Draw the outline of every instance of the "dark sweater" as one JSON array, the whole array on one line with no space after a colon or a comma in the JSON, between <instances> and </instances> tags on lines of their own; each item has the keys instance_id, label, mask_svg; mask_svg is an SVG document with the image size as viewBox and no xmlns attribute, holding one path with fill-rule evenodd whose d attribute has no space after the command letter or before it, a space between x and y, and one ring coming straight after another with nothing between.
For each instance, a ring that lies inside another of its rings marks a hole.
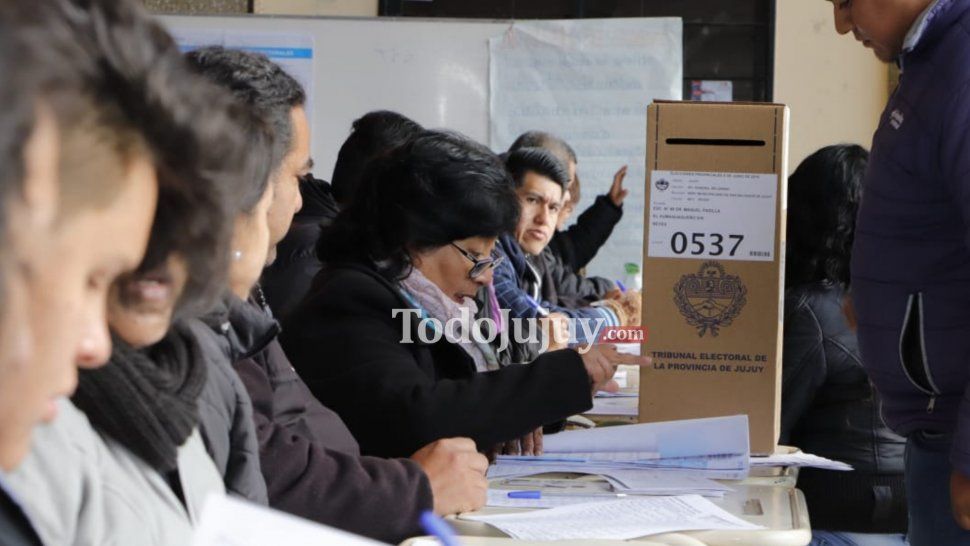
<instances>
[{"instance_id":1,"label":"dark sweater","mask_svg":"<svg viewBox=\"0 0 970 546\"><path fill-rule=\"evenodd\" d=\"M580 355L569 349L545 354L529 365L507 367L492 372L478 373L471 358L460 347L442 339L435 343L422 343L417 333L418 323L411 314L411 330L405 331L403 312L392 317L392 310L411 308L394 285L379 275L373 267L362 264L343 264L321 271L308 297L287 321L281 341L297 370L317 398L339 414L367 454L391 457L405 456L438 439L461 436L473 438L481 451L591 407L590 383ZM413 343L401 342L406 333L411 335Z\"/></svg>"},{"instance_id":2,"label":"dark sweater","mask_svg":"<svg viewBox=\"0 0 970 546\"><path fill-rule=\"evenodd\" d=\"M418 464L408 459L387 459L361 456L358 444L340 417L317 401L294 370L277 340L273 339L262 351L252 357L236 362L235 367L252 398L262 467L271 506L298 516L393 544L420 533L418 522L421 512L433 508L433 498L428 479ZM254 329L278 333L278 324L267 314L249 326Z\"/></svg>"},{"instance_id":3,"label":"dark sweater","mask_svg":"<svg viewBox=\"0 0 970 546\"><path fill-rule=\"evenodd\" d=\"M329 183L311 177L299 184L304 206L294 217L291 227L286 236L277 246L277 256L275 261L264 270L261 281L262 289L267 301L275 316L282 320L290 313L303 298L309 289L313 278L322 267L316 255L315 248L323 229L335 219L339 211Z\"/></svg>"},{"instance_id":4,"label":"dark sweater","mask_svg":"<svg viewBox=\"0 0 970 546\"><path fill-rule=\"evenodd\" d=\"M607 195L599 195L593 204L580 214L575 223L565 230L556 232L550 242L549 248L563 263L570 271L577 272L587 266L610 236L614 228L622 217L623 209L614 205Z\"/></svg>"}]
</instances>

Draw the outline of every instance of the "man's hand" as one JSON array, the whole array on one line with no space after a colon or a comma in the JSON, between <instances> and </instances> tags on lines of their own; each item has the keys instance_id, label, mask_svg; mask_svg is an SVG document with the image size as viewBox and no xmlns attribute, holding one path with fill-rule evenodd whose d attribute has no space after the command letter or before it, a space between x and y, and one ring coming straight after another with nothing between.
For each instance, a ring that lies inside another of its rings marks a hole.
<instances>
[{"instance_id":1,"label":"man's hand","mask_svg":"<svg viewBox=\"0 0 970 546\"><path fill-rule=\"evenodd\" d=\"M614 345L593 345L586 353L581 355L589 377L593 395L599 390L607 390L607 386L611 383L613 375L620 364L627 364L641 366L649 366L652 361L649 357L624 354L618 353ZM615 391L616 385L614 381L611 386Z\"/></svg>"},{"instance_id":2,"label":"man's hand","mask_svg":"<svg viewBox=\"0 0 970 546\"><path fill-rule=\"evenodd\" d=\"M562 349L568 347L569 337L569 317L562 313L554 312L540 319L540 324L541 330L548 341L548 351L552 351Z\"/></svg>"},{"instance_id":3,"label":"man's hand","mask_svg":"<svg viewBox=\"0 0 970 546\"><path fill-rule=\"evenodd\" d=\"M623 188L623 182L627 173L627 166L624 165L615 173L611 187L608 194L615 206L620 207L629 191Z\"/></svg>"},{"instance_id":4,"label":"man's hand","mask_svg":"<svg viewBox=\"0 0 970 546\"><path fill-rule=\"evenodd\" d=\"M434 512L439 515L446 515L475 510L485 505L488 486L485 474L489 463L485 456L477 452L475 443L469 438L452 438L437 441L424 447L412 455L411 459L418 463L427 475L432 489L434 504Z\"/></svg>"},{"instance_id":5,"label":"man's hand","mask_svg":"<svg viewBox=\"0 0 970 546\"><path fill-rule=\"evenodd\" d=\"M951 475L950 484L951 504L953 515L958 525L963 529L970 530L970 478L956 470L952 470Z\"/></svg>"}]
</instances>

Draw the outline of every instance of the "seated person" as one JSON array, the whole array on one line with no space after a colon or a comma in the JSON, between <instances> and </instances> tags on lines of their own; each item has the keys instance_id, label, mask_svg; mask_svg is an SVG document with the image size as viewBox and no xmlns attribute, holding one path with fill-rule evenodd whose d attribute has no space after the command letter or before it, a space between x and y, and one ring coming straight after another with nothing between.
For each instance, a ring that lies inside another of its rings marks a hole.
<instances>
[{"instance_id":1,"label":"seated person","mask_svg":"<svg viewBox=\"0 0 970 546\"><path fill-rule=\"evenodd\" d=\"M553 271L547 270L538 258L546 247L555 228L568 175L560 162L550 152L537 148L523 148L507 154L506 165L513 181L520 206L520 214L514 231L500 236L495 255L503 259L495 269L494 288L500 307L508 310L512 319L533 319L548 314L557 321L573 318L601 321L600 326L623 326L639 324L639 296L631 293L618 300L601 300L597 306L565 307L554 303L565 299L582 303L582 283L576 280L576 275L561 269ZM523 346L517 362L531 360L536 354L535 346Z\"/></svg>"},{"instance_id":2,"label":"seated person","mask_svg":"<svg viewBox=\"0 0 970 546\"><path fill-rule=\"evenodd\" d=\"M220 313L207 318L214 326L226 325L226 346L237 355L234 367L252 398L261 465L271 506L329 525L395 543L421 532L418 526L420 513L434 508L442 515L481 507L487 486L483 474L488 461L476 452L472 441L465 439L442 440L421 449L410 458L391 460L360 456L358 444L338 416L317 401L293 369L276 338L280 328L265 306L258 286L247 303L236 297L221 306ZM287 233L287 227L301 203L291 197L311 164L309 149L310 133L304 110L278 98L296 94L299 85L273 62L258 54L211 49L197 53L198 66L205 74L281 126L289 126L285 132L291 136L286 153L272 164L274 197L270 205L269 244L271 248L294 233L296 226ZM237 286L240 296L252 286L248 278Z\"/></svg>"},{"instance_id":3,"label":"seated person","mask_svg":"<svg viewBox=\"0 0 970 546\"><path fill-rule=\"evenodd\" d=\"M565 266L571 272L578 273L587 266L610 236L615 226L622 218L622 204L628 192L622 185L626 172L625 165L616 172L609 192L596 198L593 204L580 214L575 224L564 230L565 220L557 225L557 230L549 243L550 250ZM542 148L552 153L567 167L569 176L567 191L574 192L572 207L579 201L579 192L577 170L577 155L571 146L559 137L542 131L529 131L519 136L509 149L509 153L522 148ZM566 200L564 208L568 210L566 217L571 213L570 200Z\"/></svg>"},{"instance_id":4,"label":"seated person","mask_svg":"<svg viewBox=\"0 0 970 546\"><path fill-rule=\"evenodd\" d=\"M421 126L403 115L388 111L373 111L354 121L351 133L339 149L330 185L307 174L302 178L300 189L303 199L303 208L299 210L286 237L279 243L277 257L264 272L261 281L262 290L274 314L282 321L303 298L309 289L312 280L322 266L316 256L315 249L323 229L335 219L340 207L345 207L352 198L364 168L373 157L391 150L422 130ZM286 104L299 109L304 118L302 91L297 83L284 73L269 70L270 84L282 93L295 96ZM262 74L257 72L248 76L252 78Z\"/></svg>"},{"instance_id":5,"label":"seated person","mask_svg":"<svg viewBox=\"0 0 970 546\"><path fill-rule=\"evenodd\" d=\"M606 298L615 299L623 294L614 281L603 277L587 276L574 268L566 265L560 252L554 246L557 236L553 235L552 242L544 248L537 258L537 268L543 277L543 283L548 283L556 286L557 300L551 303L564 307L581 307ZM558 216L556 234L562 233L572 213L580 198L580 179L577 173L572 178L564 195L563 204ZM626 172L624 167L618 174L621 181Z\"/></svg>"},{"instance_id":6,"label":"seated person","mask_svg":"<svg viewBox=\"0 0 970 546\"><path fill-rule=\"evenodd\" d=\"M60 65L62 78L76 66L108 68L101 83L89 82L76 88L79 96L89 89L108 94L74 104L93 109L84 115L74 112L59 144L63 155L59 175L76 189L63 194L65 207L90 202L86 210L76 210L59 225L74 237L69 248L57 251L58 261L38 271L77 272L76 255L107 261L83 276L75 296L63 284L45 294L39 303L58 297L75 304L82 293L84 316L65 308L68 324L77 321L91 334L77 346L77 363L89 369L111 357L114 362L98 370L83 370L75 400L90 412L91 421L69 401L47 409L53 421L38 431L34 447L25 462L8 479L44 541L50 544L186 544L207 492L223 490L221 480L195 431L196 410L184 407L194 398L178 390L181 385L197 393L204 384L205 370L184 365L184 344L139 352L129 345L158 342L168 328L168 321L142 321L144 305L153 306L169 295L160 280L169 276L209 283L220 277L193 265L229 251L224 243L229 225L223 209L228 193L217 191L217 179L238 180L245 177L259 150L246 149L240 134L257 121L234 108L229 97L189 72L173 40L134 2L96 1L84 8L64 2L57 29L76 28L84 31L55 48L59 52L96 45L108 51ZM158 272L173 251L185 256L189 247L197 254L184 260L184 268ZM138 273L113 284L116 268L136 269L151 231L149 250ZM111 286L108 323L118 336L113 353L104 320L105 295ZM39 44L49 51L54 33L47 33ZM133 56L115 56L117 50L140 52ZM58 2L41 4L52 11ZM34 18L39 6L28 6ZM210 239L224 244L202 244Z\"/></svg>"},{"instance_id":7,"label":"seated person","mask_svg":"<svg viewBox=\"0 0 970 546\"><path fill-rule=\"evenodd\" d=\"M612 346L595 346L583 355L573 349L549 352L527 366L513 366L482 372L488 365L487 349L472 339L444 338L439 324L472 309L475 292L490 281L495 261L489 257L499 235L512 230L518 217L517 200L504 167L495 154L459 135L429 131L371 163L352 202L321 240L318 254L327 267L319 273L309 294L286 323L280 340L296 369L316 397L339 414L366 454L404 458L437 439L467 435L481 451L592 407L592 394L610 380L619 363L640 364L650 359L618 354Z\"/></svg>"},{"instance_id":8,"label":"seated person","mask_svg":"<svg viewBox=\"0 0 970 546\"><path fill-rule=\"evenodd\" d=\"M22 0L0 2L0 92L4 106L0 113L0 314L0 542L9 546L37 546L42 544L41 522L24 504L28 497L11 480L35 444L34 431L57 417L56 401L74 391L79 367L103 366L110 351L104 316L107 288L117 275L136 266L145 250L157 188L149 145L141 132L145 127L127 115L134 112L114 105L124 98L135 111L146 106L145 95L124 85L105 86L117 64L102 58L105 34L126 33L139 43L147 37L106 15L98 1L92 9L83 9L54 0L39 4ZM141 50L150 62L159 60L158 52L144 43ZM142 79L123 69L118 83L133 83ZM162 133L168 123L163 115L156 120ZM143 24L146 18L139 12L132 22ZM134 87L140 90L160 91L156 86ZM158 73L170 75L164 65ZM133 9L125 3L120 11Z\"/></svg>"},{"instance_id":9,"label":"seated person","mask_svg":"<svg viewBox=\"0 0 970 546\"><path fill-rule=\"evenodd\" d=\"M849 540L843 532L889 533L880 544L902 544L906 525L906 503L903 475L904 439L891 432L880 416L880 400L861 363L858 341L843 312L843 302L848 288L850 253L868 153L857 145L840 145L823 148L804 160L789 178L786 262L781 443L799 447L804 451L851 464L856 471L847 473L805 468L799 472L798 486L806 495L816 541L824 539L839 543L869 543L878 538L870 536L864 541ZM844 536L832 540L833 532Z\"/></svg>"}]
</instances>

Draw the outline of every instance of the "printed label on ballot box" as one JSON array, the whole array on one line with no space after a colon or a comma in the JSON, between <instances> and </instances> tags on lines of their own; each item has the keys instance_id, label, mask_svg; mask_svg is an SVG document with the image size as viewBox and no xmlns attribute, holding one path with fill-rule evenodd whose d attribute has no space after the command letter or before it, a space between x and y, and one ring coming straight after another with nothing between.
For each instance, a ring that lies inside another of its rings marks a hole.
<instances>
[{"instance_id":1,"label":"printed label on ballot box","mask_svg":"<svg viewBox=\"0 0 970 546\"><path fill-rule=\"evenodd\" d=\"M688 258L751 261L773 261L774 255L776 219L777 174L695 172L654 170L651 174L648 256L666 258Z\"/></svg>"}]
</instances>

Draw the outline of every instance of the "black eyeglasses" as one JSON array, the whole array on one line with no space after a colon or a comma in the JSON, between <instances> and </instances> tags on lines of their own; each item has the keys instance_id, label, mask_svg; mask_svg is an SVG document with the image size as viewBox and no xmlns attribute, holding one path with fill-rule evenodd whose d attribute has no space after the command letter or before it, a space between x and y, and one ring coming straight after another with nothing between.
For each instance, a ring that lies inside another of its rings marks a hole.
<instances>
[{"instance_id":1,"label":"black eyeglasses","mask_svg":"<svg viewBox=\"0 0 970 546\"><path fill-rule=\"evenodd\" d=\"M468 274L469 279L474 279L480 276L488 270L494 268L504 261L504 256L500 256L496 258L490 257L479 259L464 249L453 243L450 244L459 251L462 255L473 263L473 265Z\"/></svg>"}]
</instances>

